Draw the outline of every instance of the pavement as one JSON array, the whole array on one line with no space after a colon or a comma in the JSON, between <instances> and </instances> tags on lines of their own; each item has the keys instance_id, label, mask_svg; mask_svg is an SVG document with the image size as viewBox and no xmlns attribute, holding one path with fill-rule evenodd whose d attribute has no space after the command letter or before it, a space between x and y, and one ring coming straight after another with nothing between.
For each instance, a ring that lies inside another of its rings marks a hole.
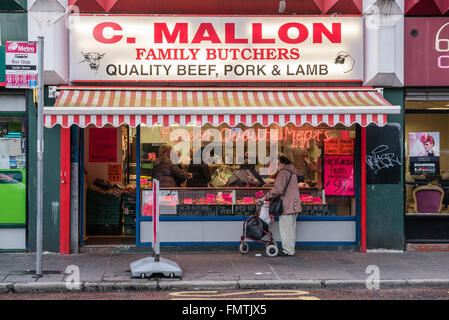
<instances>
[{"instance_id":1,"label":"pavement","mask_svg":"<svg viewBox=\"0 0 449 320\"><path fill-rule=\"evenodd\" d=\"M262 246L251 249L247 255L239 254L238 249L225 251L162 251L161 257L174 261L181 267L183 274L181 278L167 278L159 276L144 279L131 277L130 263L139 259L151 256L151 252L140 252L121 248L88 251L83 253L64 255L45 252L42 256L42 277L35 277L36 257L35 253L0 253L0 293L37 293L62 292L75 290L88 291L169 290L186 291L191 290L286 289L320 289L324 288L347 289L366 289L368 284L372 288L378 285L379 289L406 288L449 288L449 252L370 252L366 253L341 251L323 252L298 251L294 257L269 257L264 254Z\"/></svg>"}]
</instances>

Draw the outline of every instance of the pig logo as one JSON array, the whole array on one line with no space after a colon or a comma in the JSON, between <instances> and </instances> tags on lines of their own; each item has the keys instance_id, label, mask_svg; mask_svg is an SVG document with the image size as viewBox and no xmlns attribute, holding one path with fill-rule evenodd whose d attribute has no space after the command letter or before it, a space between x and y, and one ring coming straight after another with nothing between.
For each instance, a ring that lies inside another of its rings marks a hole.
<instances>
[{"instance_id":1,"label":"pig logo","mask_svg":"<svg viewBox=\"0 0 449 320\"><path fill-rule=\"evenodd\" d=\"M100 60L104 57L105 53L91 52L87 53L81 52L84 58L85 59L79 63L87 62L91 70L95 71L97 74L100 64Z\"/></svg>"},{"instance_id":2,"label":"pig logo","mask_svg":"<svg viewBox=\"0 0 449 320\"><path fill-rule=\"evenodd\" d=\"M344 51L342 51L338 53L336 58L334 62L336 63L334 64L340 64L342 69L344 73L347 73L353 70L354 65L355 61L353 57L348 53Z\"/></svg>"}]
</instances>

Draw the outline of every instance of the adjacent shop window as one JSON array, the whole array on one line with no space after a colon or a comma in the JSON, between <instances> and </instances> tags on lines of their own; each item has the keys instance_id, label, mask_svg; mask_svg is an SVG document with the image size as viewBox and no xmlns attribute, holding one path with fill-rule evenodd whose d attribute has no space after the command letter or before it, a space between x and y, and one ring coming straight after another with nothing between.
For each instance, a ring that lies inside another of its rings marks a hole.
<instances>
[{"instance_id":1,"label":"adjacent shop window","mask_svg":"<svg viewBox=\"0 0 449 320\"><path fill-rule=\"evenodd\" d=\"M267 127L256 125L249 127L242 125L231 127L224 124L217 127L206 125L199 127L193 124L182 127L175 125L170 127L158 125L151 127L141 126L140 137L140 185L143 190L152 188L152 182L155 177L161 182L161 201L161 215L195 216L226 216L239 215L246 216L255 212L257 199L263 196L273 185L277 168L277 159L280 152L289 155L296 169L303 207L302 216L355 216L355 175L354 160L355 129L342 126L330 127L323 125L316 127L309 125L298 127L290 124L286 126L271 125ZM142 216L152 215L152 204L143 191ZM135 135L135 129L131 129L130 136Z\"/></svg>"},{"instance_id":2,"label":"adjacent shop window","mask_svg":"<svg viewBox=\"0 0 449 320\"><path fill-rule=\"evenodd\" d=\"M26 127L23 118L16 117L6 118L0 117L0 169L4 170L17 169L26 169Z\"/></svg>"},{"instance_id":3,"label":"adjacent shop window","mask_svg":"<svg viewBox=\"0 0 449 320\"><path fill-rule=\"evenodd\" d=\"M406 214L440 214L449 213L448 206L447 190L449 187L449 158L447 155L449 152L449 142L447 138L449 135L449 114L418 113L416 114L406 114L406 178Z\"/></svg>"},{"instance_id":4,"label":"adjacent shop window","mask_svg":"<svg viewBox=\"0 0 449 320\"><path fill-rule=\"evenodd\" d=\"M26 133L25 118L17 117L0 117L0 202L2 205L0 212L0 224L4 223L11 224L22 224L26 223Z\"/></svg>"}]
</instances>

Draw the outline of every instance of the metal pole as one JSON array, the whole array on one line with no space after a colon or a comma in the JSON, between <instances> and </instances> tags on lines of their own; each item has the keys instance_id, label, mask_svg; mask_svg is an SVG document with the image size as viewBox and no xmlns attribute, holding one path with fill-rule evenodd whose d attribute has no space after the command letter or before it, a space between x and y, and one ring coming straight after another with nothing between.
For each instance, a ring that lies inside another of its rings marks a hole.
<instances>
[{"instance_id":1,"label":"metal pole","mask_svg":"<svg viewBox=\"0 0 449 320\"><path fill-rule=\"evenodd\" d=\"M36 245L36 275L41 277L42 273L41 263L42 257L42 249L43 217L43 156L44 152L43 129L43 114L44 92L44 49L44 37L38 37L38 103L37 126L37 230L36 234L37 238Z\"/></svg>"}]
</instances>

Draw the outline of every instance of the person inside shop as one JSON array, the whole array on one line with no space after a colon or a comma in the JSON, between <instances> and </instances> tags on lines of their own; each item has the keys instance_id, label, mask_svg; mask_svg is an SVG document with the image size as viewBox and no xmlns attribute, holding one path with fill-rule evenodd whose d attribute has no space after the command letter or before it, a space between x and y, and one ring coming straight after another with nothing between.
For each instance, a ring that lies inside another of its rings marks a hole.
<instances>
[{"instance_id":1,"label":"person inside shop","mask_svg":"<svg viewBox=\"0 0 449 320\"><path fill-rule=\"evenodd\" d=\"M187 187L208 187L211 180L211 176L210 169L208 164L201 160L201 164L194 164L193 160L197 158L195 157L191 148L191 158L188 170L192 175L192 178L187 181ZM202 148L196 152L198 152L197 157L202 160L202 153L204 148Z\"/></svg>"},{"instance_id":2,"label":"person inside shop","mask_svg":"<svg viewBox=\"0 0 449 320\"><path fill-rule=\"evenodd\" d=\"M318 139L316 140L315 141L315 146L319 149L319 153L318 157L314 160L308 155L305 157L305 161L311 170L315 172L316 174L316 183L315 187L319 190L323 190L323 174L322 174L324 169L323 166L324 165L323 161L322 156L324 153L324 144L323 139Z\"/></svg>"},{"instance_id":3,"label":"person inside shop","mask_svg":"<svg viewBox=\"0 0 449 320\"><path fill-rule=\"evenodd\" d=\"M280 254L284 256L294 256L295 252L296 234L296 218L299 212L301 212L301 204L300 195L296 173L296 170L293 164L293 160L288 155L281 153L279 156L279 161L278 165L279 169L273 188L262 197L258 202L259 204L263 204L264 202L277 197L282 196L282 203L283 211L279 218L279 229L282 246L282 250Z\"/></svg>"},{"instance_id":4,"label":"person inside shop","mask_svg":"<svg viewBox=\"0 0 449 320\"><path fill-rule=\"evenodd\" d=\"M182 169L171 161L171 155L172 147L168 145L163 145L159 147L158 157L154 164L154 174L153 172L154 179L160 180L160 187L164 188L171 187L180 187L181 183L188 179L192 179L192 174Z\"/></svg>"},{"instance_id":5,"label":"person inside shop","mask_svg":"<svg viewBox=\"0 0 449 320\"><path fill-rule=\"evenodd\" d=\"M292 161L293 166L296 168L298 181L301 187L306 187L309 185L304 182L308 175L308 171L307 160L308 157L306 148L302 148L299 146L291 147L293 146L284 146L284 152Z\"/></svg>"},{"instance_id":6,"label":"person inside shop","mask_svg":"<svg viewBox=\"0 0 449 320\"><path fill-rule=\"evenodd\" d=\"M240 165L240 167L234 171L233 176L227 186L238 187L259 187L264 186L265 182L255 168L255 164L251 164L249 160L249 155L247 151L244 155L244 163Z\"/></svg>"}]
</instances>

